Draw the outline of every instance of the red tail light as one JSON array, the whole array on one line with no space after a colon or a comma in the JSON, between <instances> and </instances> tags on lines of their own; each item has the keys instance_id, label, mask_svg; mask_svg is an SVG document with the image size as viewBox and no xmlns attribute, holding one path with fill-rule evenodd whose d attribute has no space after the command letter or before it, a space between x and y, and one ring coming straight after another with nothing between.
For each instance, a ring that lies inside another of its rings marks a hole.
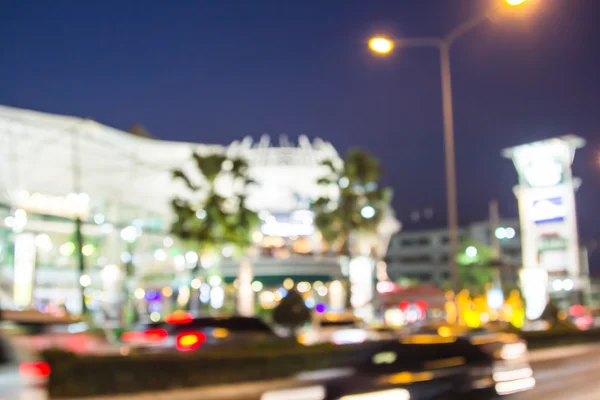
<instances>
[{"instance_id":1,"label":"red tail light","mask_svg":"<svg viewBox=\"0 0 600 400\"><path fill-rule=\"evenodd\" d=\"M200 332L189 332L185 333L182 333L177 336L176 343L177 350L182 351L192 351L198 349L202 343L206 342L206 335Z\"/></svg>"},{"instance_id":2,"label":"red tail light","mask_svg":"<svg viewBox=\"0 0 600 400\"><path fill-rule=\"evenodd\" d=\"M128 342L126 343L137 341L142 339L143 337L142 333L134 331L130 332L124 332L121 336L121 340L124 342Z\"/></svg>"},{"instance_id":3,"label":"red tail light","mask_svg":"<svg viewBox=\"0 0 600 400\"><path fill-rule=\"evenodd\" d=\"M38 378L47 377L50 375L51 369L47 363L43 362L27 362L20 364L19 369L20 375L24 377L31 378Z\"/></svg>"},{"instance_id":4,"label":"red tail light","mask_svg":"<svg viewBox=\"0 0 600 400\"><path fill-rule=\"evenodd\" d=\"M428 306L426 302L421 300L415 303L416 307L422 312L424 312L427 310Z\"/></svg>"},{"instance_id":5,"label":"red tail light","mask_svg":"<svg viewBox=\"0 0 600 400\"><path fill-rule=\"evenodd\" d=\"M143 339L146 341L151 342L160 342L164 340L168 337L168 333L166 330L162 329L149 329L151 330L146 330L143 335Z\"/></svg>"},{"instance_id":6,"label":"red tail light","mask_svg":"<svg viewBox=\"0 0 600 400\"><path fill-rule=\"evenodd\" d=\"M399 303L399 309L404 312L408 311L408 310L410 307L410 303L406 301L403 301Z\"/></svg>"}]
</instances>

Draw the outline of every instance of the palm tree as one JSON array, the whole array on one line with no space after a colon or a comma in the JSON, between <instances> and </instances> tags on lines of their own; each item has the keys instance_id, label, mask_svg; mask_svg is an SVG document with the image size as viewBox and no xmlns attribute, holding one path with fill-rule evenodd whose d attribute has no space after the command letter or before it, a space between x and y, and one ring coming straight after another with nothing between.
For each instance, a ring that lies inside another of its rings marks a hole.
<instances>
[{"instance_id":1,"label":"palm tree","mask_svg":"<svg viewBox=\"0 0 600 400\"><path fill-rule=\"evenodd\" d=\"M171 228L172 233L190 245L194 246L203 252L212 251L220 252L226 247L232 248L237 255L244 255L251 244L251 235L260 222L256 213L246 207L246 194L248 187L254 182L249 178L247 161L241 158L232 158L222 154L201 155L195 152L192 157L197 171L194 178L180 168L173 171L173 178L182 180L190 190L190 195L186 200L176 196L172 201L172 207L176 217ZM198 262L192 273L198 273L201 265L201 256ZM220 193L218 188L227 187L227 193Z\"/></svg>"},{"instance_id":2,"label":"palm tree","mask_svg":"<svg viewBox=\"0 0 600 400\"><path fill-rule=\"evenodd\" d=\"M338 193L337 199L329 197L318 198L313 204L313 209L315 213L315 224L328 244L337 250L338 255L348 256L360 254L360 240L370 236L377 235L379 226L388 213L393 194L391 188L380 186L379 181L382 175L382 171L379 160L364 149L350 149L345 156L343 166L337 166L330 160L326 160L321 164L327 168L327 174L318 180L318 184ZM373 255L374 249L370 248L367 255Z\"/></svg>"},{"instance_id":3,"label":"palm tree","mask_svg":"<svg viewBox=\"0 0 600 400\"><path fill-rule=\"evenodd\" d=\"M389 236L388 227L381 223L394 217L390 207L392 196L392 190L379 184L382 173L379 160L363 149L352 149L347 152L342 166L337 166L331 161L327 160L322 163L328 173L317 181L324 187L324 192L336 193L337 196L319 198L312 204L315 215L314 221L324 240L338 253L342 266L347 263L352 289L351 303L354 307L363 308L364 312L363 317L369 318L371 306L367 293L371 293L374 283L365 281L366 275L371 277L375 263L383 257ZM352 273L353 268L371 268L371 272L363 273ZM355 258L357 256L367 256L369 260ZM360 285L361 290L354 284Z\"/></svg>"}]
</instances>

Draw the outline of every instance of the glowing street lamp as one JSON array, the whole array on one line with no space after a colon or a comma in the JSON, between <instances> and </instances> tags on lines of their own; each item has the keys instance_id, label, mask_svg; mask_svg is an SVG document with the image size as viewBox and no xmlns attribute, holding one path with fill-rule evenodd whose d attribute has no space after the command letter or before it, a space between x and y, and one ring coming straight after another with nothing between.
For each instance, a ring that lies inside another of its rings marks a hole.
<instances>
[{"instance_id":1,"label":"glowing street lamp","mask_svg":"<svg viewBox=\"0 0 600 400\"><path fill-rule=\"evenodd\" d=\"M382 36L373 37L369 42L370 49L377 54L386 55L390 53L396 44L401 47L433 47L439 51L440 59L441 85L444 137L444 143L447 201L450 270L453 290L458 290L460 285L458 266L455 258L459 251L458 218L457 192L454 141L454 121L450 66L450 50L455 41L469 31L490 18L496 9L487 9L481 14L477 15L458 26L442 37L434 37L412 38L397 40L396 43ZM528 0L504 0L504 4L510 6L520 6Z\"/></svg>"},{"instance_id":2,"label":"glowing street lamp","mask_svg":"<svg viewBox=\"0 0 600 400\"><path fill-rule=\"evenodd\" d=\"M394 45L393 41L384 37L373 37L369 42L369 46L371 49L373 51L380 54L386 54L390 53L393 49Z\"/></svg>"}]
</instances>

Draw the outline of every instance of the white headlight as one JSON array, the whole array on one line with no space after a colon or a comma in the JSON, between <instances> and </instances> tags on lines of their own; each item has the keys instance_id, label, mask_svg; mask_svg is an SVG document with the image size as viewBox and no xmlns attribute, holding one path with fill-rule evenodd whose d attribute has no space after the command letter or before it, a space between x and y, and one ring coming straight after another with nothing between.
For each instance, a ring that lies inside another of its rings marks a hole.
<instances>
[{"instance_id":1,"label":"white headlight","mask_svg":"<svg viewBox=\"0 0 600 400\"><path fill-rule=\"evenodd\" d=\"M338 400L410 400L410 395L408 391L404 389L393 389L389 390L355 395L344 396Z\"/></svg>"}]
</instances>

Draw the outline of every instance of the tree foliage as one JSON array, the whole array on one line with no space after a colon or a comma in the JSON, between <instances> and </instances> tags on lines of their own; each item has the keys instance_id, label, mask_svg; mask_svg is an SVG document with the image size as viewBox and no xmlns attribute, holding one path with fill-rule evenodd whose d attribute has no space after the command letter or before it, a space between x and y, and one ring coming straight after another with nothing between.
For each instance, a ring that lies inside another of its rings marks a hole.
<instances>
[{"instance_id":1,"label":"tree foliage","mask_svg":"<svg viewBox=\"0 0 600 400\"><path fill-rule=\"evenodd\" d=\"M247 161L241 158L230 158L223 154L203 155L194 152L193 158L196 171L190 173L180 169L174 170L172 174L174 179L183 181L192 194L186 198L176 197L171 202L176 218L171 227L171 232L183 240L195 243L203 248L230 245L242 250L251 245L251 235L258 225L259 221L257 214L246 207L246 191L253 182L249 177ZM230 187L231 191L225 195L217 191L218 182Z\"/></svg>"},{"instance_id":2,"label":"tree foliage","mask_svg":"<svg viewBox=\"0 0 600 400\"><path fill-rule=\"evenodd\" d=\"M350 149L347 153L342 167L337 167L332 160L324 160L321 165L327 169L327 174L318 180L318 184L339 194L339 198L325 197L318 198L313 204L313 210L315 214L315 224L327 242L336 246L340 254L349 255L351 251L351 241L356 234L375 234L390 204L392 197L392 189L385 187L381 187L379 182L383 173L378 159L365 150L361 149ZM374 208L375 214L370 218L362 217L361 212L366 205Z\"/></svg>"},{"instance_id":3,"label":"tree foliage","mask_svg":"<svg viewBox=\"0 0 600 400\"><path fill-rule=\"evenodd\" d=\"M493 249L483 244L473 241L469 239L462 242L457 255L456 259L459 269L459 278L461 287L465 288L474 293L484 293L486 285L492 283L494 279L494 269L493 265L495 261L495 257ZM467 248L474 247L478 253L474 256L467 255Z\"/></svg>"}]
</instances>

